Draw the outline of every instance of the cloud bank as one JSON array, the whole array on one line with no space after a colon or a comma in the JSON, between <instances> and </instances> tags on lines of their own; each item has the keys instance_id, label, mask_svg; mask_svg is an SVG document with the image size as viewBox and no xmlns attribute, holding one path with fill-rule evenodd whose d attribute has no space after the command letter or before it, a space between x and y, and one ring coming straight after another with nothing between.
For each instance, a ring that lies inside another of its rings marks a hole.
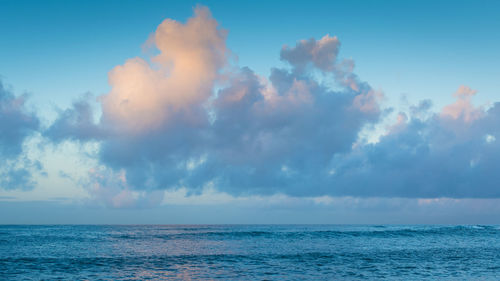
<instances>
[{"instance_id":1,"label":"cloud bank","mask_svg":"<svg viewBox=\"0 0 500 281\"><path fill-rule=\"evenodd\" d=\"M457 100L452 104L445 107L438 113L429 112L430 101L424 101L419 106L413 107L409 116L404 113L399 113L399 120L379 142L358 147L347 154L339 155L333 159L332 166L337 173L335 182L341 193L365 196L392 196L432 198L437 197L470 198L500 197L500 177L495 170L500 160L500 148L497 138L500 132L500 102L487 109L472 106L471 97L477 92L462 85L454 95Z\"/></svg>"},{"instance_id":2,"label":"cloud bank","mask_svg":"<svg viewBox=\"0 0 500 281\"><path fill-rule=\"evenodd\" d=\"M279 57L288 67L273 68L269 77L261 77L248 68L234 65L225 41L228 33L220 27L207 8L197 6L192 17L185 24L168 19L159 25L151 42L160 53L150 59L132 58L109 72L110 92L98 98L103 116L95 123L92 108L85 100L76 101L73 107L61 112L57 120L44 132L44 136L56 143L63 141L99 141L98 161L105 169L91 171L97 196L112 196L111 205L127 205L128 195L134 192L182 188L196 194L208 186L233 195L268 195L280 193L293 196L430 197L500 197L499 178L494 166L500 159L500 150L496 139L499 132L500 103L488 109L473 106L471 101L475 91L462 85L455 95L457 100L437 113L430 111L430 101L425 101L398 115L397 122L375 143L365 143L359 137L364 129L377 125L387 113L382 104L383 95L354 74L354 61L339 58L340 40L327 35L319 40L312 39L298 41L295 46L283 46ZM140 195L146 202L149 197ZM107 190L117 190L107 195Z\"/></svg>"}]
</instances>

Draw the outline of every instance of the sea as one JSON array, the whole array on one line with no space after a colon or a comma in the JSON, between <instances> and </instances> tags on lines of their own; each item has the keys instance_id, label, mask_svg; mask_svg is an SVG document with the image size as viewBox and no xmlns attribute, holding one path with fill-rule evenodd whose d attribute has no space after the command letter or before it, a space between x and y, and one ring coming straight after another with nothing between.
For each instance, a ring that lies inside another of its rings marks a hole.
<instances>
[{"instance_id":1,"label":"sea","mask_svg":"<svg viewBox=\"0 0 500 281\"><path fill-rule=\"evenodd\" d=\"M488 225L259 225L5 225L0 227L0 280L500 280L500 227Z\"/></svg>"}]
</instances>

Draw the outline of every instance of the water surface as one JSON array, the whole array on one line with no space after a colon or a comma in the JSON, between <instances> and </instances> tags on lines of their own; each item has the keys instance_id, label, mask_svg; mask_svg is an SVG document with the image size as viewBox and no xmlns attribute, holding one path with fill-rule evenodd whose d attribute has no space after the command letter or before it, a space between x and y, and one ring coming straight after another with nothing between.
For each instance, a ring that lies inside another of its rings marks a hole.
<instances>
[{"instance_id":1,"label":"water surface","mask_svg":"<svg viewBox=\"0 0 500 281\"><path fill-rule=\"evenodd\" d=\"M382 279L429 279L450 279L500 280L500 226L393 226L283 225L136 225L132 226L74 225L55 225L51 226L0 226L0 280L50 280L87 279L114 280L175 279L280 280Z\"/></svg>"}]
</instances>

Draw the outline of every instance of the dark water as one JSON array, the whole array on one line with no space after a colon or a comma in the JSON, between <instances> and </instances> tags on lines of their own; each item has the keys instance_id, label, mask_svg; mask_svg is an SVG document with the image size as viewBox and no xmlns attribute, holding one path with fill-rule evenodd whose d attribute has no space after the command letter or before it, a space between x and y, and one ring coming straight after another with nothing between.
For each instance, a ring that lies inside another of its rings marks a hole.
<instances>
[{"instance_id":1,"label":"dark water","mask_svg":"<svg viewBox=\"0 0 500 281\"><path fill-rule=\"evenodd\" d=\"M60 279L83 280L87 279L114 280L173 279L288 280L375 279L426 279L430 280L445 279L500 280L500 227L496 226L336 226L332 225L310 226L257 225L251 226L217 225L91 226L0 226L0 280L49 280Z\"/></svg>"}]
</instances>

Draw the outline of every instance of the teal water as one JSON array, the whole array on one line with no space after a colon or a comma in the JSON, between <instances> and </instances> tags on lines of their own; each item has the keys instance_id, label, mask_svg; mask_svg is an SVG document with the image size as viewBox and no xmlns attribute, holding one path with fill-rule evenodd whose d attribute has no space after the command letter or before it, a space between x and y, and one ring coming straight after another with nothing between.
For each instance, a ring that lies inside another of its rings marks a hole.
<instances>
[{"instance_id":1,"label":"teal water","mask_svg":"<svg viewBox=\"0 0 500 281\"><path fill-rule=\"evenodd\" d=\"M132 226L74 225L55 225L51 226L0 226L0 280L142 280L146 279L191 280L326 280L339 279L448 280L500 280L500 226L383 226L293 225L136 225Z\"/></svg>"}]
</instances>

